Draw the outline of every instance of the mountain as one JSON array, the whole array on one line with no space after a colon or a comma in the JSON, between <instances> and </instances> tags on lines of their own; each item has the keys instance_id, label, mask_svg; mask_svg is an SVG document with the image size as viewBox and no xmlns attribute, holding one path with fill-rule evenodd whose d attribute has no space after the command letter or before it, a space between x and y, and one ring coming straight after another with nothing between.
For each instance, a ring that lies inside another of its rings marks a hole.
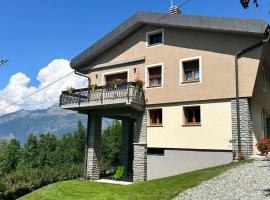
<instances>
[{"instance_id":1,"label":"mountain","mask_svg":"<svg viewBox=\"0 0 270 200\"><path fill-rule=\"evenodd\" d=\"M80 114L76 112L62 109L59 108L58 104L56 104L51 107L47 109L39 110L22 110L12 113L0 116L0 139L9 139L14 137L23 143L26 139L28 134L31 133L38 135L42 133L47 133L49 132L57 136L60 136L65 133L70 132L74 132L77 128L77 122L80 121L86 126L87 120L87 115ZM108 119L103 119L102 124L103 129L107 127L112 121Z\"/></svg>"}]
</instances>

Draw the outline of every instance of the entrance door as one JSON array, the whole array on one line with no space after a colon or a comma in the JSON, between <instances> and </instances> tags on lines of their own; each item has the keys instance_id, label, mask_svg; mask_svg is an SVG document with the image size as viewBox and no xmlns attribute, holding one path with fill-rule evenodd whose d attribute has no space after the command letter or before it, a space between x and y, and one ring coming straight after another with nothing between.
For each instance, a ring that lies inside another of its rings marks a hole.
<instances>
[{"instance_id":1,"label":"entrance door","mask_svg":"<svg viewBox=\"0 0 270 200\"><path fill-rule=\"evenodd\" d=\"M127 83L128 76L127 72L123 72L123 73L112 74L108 75L105 76L106 86L112 86L113 82L116 80L120 80L124 83Z\"/></svg>"}]
</instances>

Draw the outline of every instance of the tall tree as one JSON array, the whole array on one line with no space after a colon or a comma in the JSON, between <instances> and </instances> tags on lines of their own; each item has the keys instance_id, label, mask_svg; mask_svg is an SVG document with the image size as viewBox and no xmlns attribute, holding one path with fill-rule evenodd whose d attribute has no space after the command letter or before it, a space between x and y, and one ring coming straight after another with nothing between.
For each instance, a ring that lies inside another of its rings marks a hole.
<instances>
[{"instance_id":1,"label":"tall tree","mask_svg":"<svg viewBox=\"0 0 270 200\"><path fill-rule=\"evenodd\" d=\"M29 169L34 168L39 166L38 159L37 159L39 154L38 141L38 140L35 134L31 133L32 134L29 134L26 142L22 150L22 158L20 163L20 167Z\"/></svg>"},{"instance_id":2,"label":"tall tree","mask_svg":"<svg viewBox=\"0 0 270 200\"><path fill-rule=\"evenodd\" d=\"M7 59L0 59L0 66L5 64L9 61Z\"/></svg>"},{"instance_id":3,"label":"tall tree","mask_svg":"<svg viewBox=\"0 0 270 200\"><path fill-rule=\"evenodd\" d=\"M0 153L0 176L3 175L10 173L12 171L16 170L16 168L19 162L20 158L20 144L18 140L14 139L12 139L8 144L3 147L1 152Z\"/></svg>"},{"instance_id":4,"label":"tall tree","mask_svg":"<svg viewBox=\"0 0 270 200\"><path fill-rule=\"evenodd\" d=\"M109 168L115 166L119 163L120 156L121 140L121 126L120 122L115 120L112 125L108 126L103 132L102 134L101 145L101 171L105 171Z\"/></svg>"},{"instance_id":5,"label":"tall tree","mask_svg":"<svg viewBox=\"0 0 270 200\"><path fill-rule=\"evenodd\" d=\"M39 166L43 166L41 167L48 166L54 166L55 164L56 159L54 158L58 155L56 155L56 150L58 145L58 141L56 137L52 134L48 133L46 134L41 134L38 143L38 149L39 153L38 158ZM66 148L68 148L67 146Z\"/></svg>"},{"instance_id":6,"label":"tall tree","mask_svg":"<svg viewBox=\"0 0 270 200\"><path fill-rule=\"evenodd\" d=\"M240 0L241 4L242 4L243 8L247 9L248 8L250 4L250 0ZM259 5L257 0L253 0L253 2L256 6L257 8Z\"/></svg>"}]
</instances>

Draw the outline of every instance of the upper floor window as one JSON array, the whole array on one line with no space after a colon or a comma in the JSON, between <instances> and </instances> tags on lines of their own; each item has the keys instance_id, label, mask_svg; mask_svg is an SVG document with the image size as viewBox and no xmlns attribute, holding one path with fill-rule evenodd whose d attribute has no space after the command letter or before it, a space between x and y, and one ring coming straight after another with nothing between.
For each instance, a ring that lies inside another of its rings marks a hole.
<instances>
[{"instance_id":1,"label":"upper floor window","mask_svg":"<svg viewBox=\"0 0 270 200\"><path fill-rule=\"evenodd\" d=\"M194 106L190 107L184 107L184 120L185 118L184 124L187 125L200 125L201 123L201 113L200 106Z\"/></svg>"},{"instance_id":2,"label":"upper floor window","mask_svg":"<svg viewBox=\"0 0 270 200\"><path fill-rule=\"evenodd\" d=\"M162 109L151 109L149 110L150 126L162 126Z\"/></svg>"},{"instance_id":3,"label":"upper floor window","mask_svg":"<svg viewBox=\"0 0 270 200\"><path fill-rule=\"evenodd\" d=\"M147 87L158 87L162 86L162 66L160 65L155 66L147 67L147 77L148 75Z\"/></svg>"},{"instance_id":4,"label":"upper floor window","mask_svg":"<svg viewBox=\"0 0 270 200\"><path fill-rule=\"evenodd\" d=\"M161 30L154 31L152 32L148 32L146 35L147 47L155 46L156 45L163 44L164 42L164 33L163 29Z\"/></svg>"},{"instance_id":5,"label":"upper floor window","mask_svg":"<svg viewBox=\"0 0 270 200\"><path fill-rule=\"evenodd\" d=\"M181 72L182 76L183 77L179 77L181 78L181 83L199 82L201 81L201 73L200 58L196 58L194 59L186 60L186 59L181 61L181 69L180 69L182 73Z\"/></svg>"}]
</instances>

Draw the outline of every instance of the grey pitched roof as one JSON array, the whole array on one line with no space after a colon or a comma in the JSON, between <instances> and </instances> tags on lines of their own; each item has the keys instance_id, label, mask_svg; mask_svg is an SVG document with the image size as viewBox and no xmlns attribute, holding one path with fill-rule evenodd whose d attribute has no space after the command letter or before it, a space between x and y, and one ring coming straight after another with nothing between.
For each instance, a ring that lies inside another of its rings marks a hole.
<instances>
[{"instance_id":1,"label":"grey pitched roof","mask_svg":"<svg viewBox=\"0 0 270 200\"><path fill-rule=\"evenodd\" d=\"M207 30L211 31L228 32L263 36L264 33L268 25L269 24L262 20L229 18L219 17L198 16L186 15L176 15L160 13L146 12L138 12L129 18L118 26L95 43L87 49L77 56L71 61L71 67L74 69L79 69L85 67L89 62L92 59L113 46L126 37L138 28L145 25L153 25L160 26L181 28L188 29Z\"/></svg>"}]
</instances>

